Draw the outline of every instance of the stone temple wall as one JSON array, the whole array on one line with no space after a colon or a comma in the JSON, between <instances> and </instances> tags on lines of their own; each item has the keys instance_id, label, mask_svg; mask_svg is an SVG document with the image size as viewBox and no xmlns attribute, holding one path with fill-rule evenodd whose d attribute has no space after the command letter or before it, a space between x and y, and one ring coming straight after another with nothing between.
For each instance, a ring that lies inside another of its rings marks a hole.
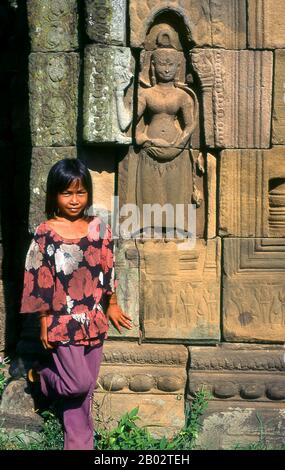
<instances>
[{"instance_id":1,"label":"stone temple wall","mask_svg":"<svg viewBox=\"0 0 285 470\"><path fill-rule=\"evenodd\" d=\"M64 0L26 0L31 50L29 56L29 102L31 153L29 220L30 234L43 218L46 176L51 165L63 157L80 158L89 166L94 183L94 204L97 210L111 209L110 196L120 195L120 207L125 203L195 202L197 239L194 249L183 248L179 241L165 237L155 240L118 240L116 244L116 266L119 282L118 295L121 306L132 316L134 329L121 336L111 327L95 398L101 412L114 418L138 405L144 423L161 427L161 432L170 434L184 424L184 408L203 384L214 394L204 420L204 429L199 439L200 448L226 448L237 442L250 442L259 437L259 416L264 420L269 441L276 445L284 440L285 410L284 342L285 336L285 48L284 4L281 0ZM168 49L175 50L175 60L179 65L175 78L178 92L171 98L161 94L155 60L157 49L165 58L174 56ZM34 334L30 325L26 325L17 351L23 360L29 351ZM196 124L192 130L190 148L179 141L178 130L184 131L187 120ZM165 147L158 143L163 132L169 135L174 132L174 140ZM161 115L175 115L176 132L169 118L164 129ZM150 150L139 141L149 132Z\"/></svg>"}]
</instances>

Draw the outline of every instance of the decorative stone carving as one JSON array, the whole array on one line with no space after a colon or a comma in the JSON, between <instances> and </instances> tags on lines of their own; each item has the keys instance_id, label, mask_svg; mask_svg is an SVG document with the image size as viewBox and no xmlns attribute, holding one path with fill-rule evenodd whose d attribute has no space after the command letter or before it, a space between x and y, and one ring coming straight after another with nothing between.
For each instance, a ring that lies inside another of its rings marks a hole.
<instances>
[{"instance_id":1,"label":"decorative stone carving","mask_svg":"<svg viewBox=\"0 0 285 470\"><path fill-rule=\"evenodd\" d=\"M127 13L126 0L85 0L86 8L86 19L87 33L90 39L96 42L100 43L125 45L126 31L126 21Z\"/></svg>"},{"instance_id":2,"label":"decorative stone carving","mask_svg":"<svg viewBox=\"0 0 285 470\"><path fill-rule=\"evenodd\" d=\"M194 68L200 80L203 96L204 128L206 144L211 147L244 148L268 148L270 144L271 114L273 55L268 51L231 51L207 49L194 49L190 54Z\"/></svg>"},{"instance_id":3,"label":"decorative stone carving","mask_svg":"<svg viewBox=\"0 0 285 470\"><path fill-rule=\"evenodd\" d=\"M76 0L28 0L27 4L29 28L29 32L31 40L31 49L33 52L58 51L60 52L74 50L78 48L77 26L78 21L77 8L77 4Z\"/></svg>"},{"instance_id":4,"label":"decorative stone carving","mask_svg":"<svg viewBox=\"0 0 285 470\"><path fill-rule=\"evenodd\" d=\"M285 334L285 292L284 288L285 272L284 264L285 256L285 239L271 238L241 238L239 239L224 239L223 314L224 338L228 341L261 341L265 342L278 341L284 342Z\"/></svg>"},{"instance_id":5,"label":"decorative stone carving","mask_svg":"<svg viewBox=\"0 0 285 470\"><path fill-rule=\"evenodd\" d=\"M130 87L133 75L134 67L134 61L129 48L109 46L90 45L85 48L85 58L84 75L85 79L84 88L84 141L97 143L104 142L122 143L127 144L131 143L131 137L120 129L120 121L117 112L115 93L116 82L122 80L129 89L125 97L126 103L130 110L132 107L132 87ZM127 116L128 119L132 119L132 117Z\"/></svg>"},{"instance_id":6,"label":"decorative stone carving","mask_svg":"<svg viewBox=\"0 0 285 470\"><path fill-rule=\"evenodd\" d=\"M197 240L195 249L179 249L179 243L159 241L149 241L139 244L141 265L140 284L140 290L141 314L143 318L144 337L148 340L153 339L176 340L217 340L220 336L219 324L220 280L219 274L220 266L220 239L212 239L207 244L202 240Z\"/></svg>"},{"instance_id":7,"label":"decorative stone carving","mask_svg":"<svg viewBox=\"0 0 285 470\"><path fill-rule=\"evenodd\" d=\"M29 221L30 231L34 232L35 228L42 222L45 217L45 208L46 184L48 173L53 164L62 159L67 157L76 158L76 147L58 147L56 148L34 148L32 154L32 159L30 181L30 214Z\"/></svg>"},{"instance_id":8,"label":"decorative stone carving","mask_svg":"<svg viewBox=\"0 0 285 470\"><path fill-rule=\"evenodd\" d=\"M147 425L150 431L160 435L171 435L185 424L183 396L186 382L186 366L188 358L187 348L180 345L144 344L140 345L132 343L109 341L104 346L104 354L98 381L98 387L94 396L94 406L93 415L96 421L107 423L112 427L118 418L122 416L122 411L127 412L138 406L142 425Z\"/></svg>"},{"instance_id":9,"label":"decorative stone carving","mask_svg":"<svg viewBox=\"0 0 285 470\"><path fill-rule=\"evenodd\" d=\"M159 204L161 208L168 204L173 212L173 217L170 223L164 213L161 223L161 227L172 228L176 227L176 216L177 204L184 204L183 209L193 202L199 207L202 197L196 186L196 163L189 149L191 136L197 124L198 114L198 102L195 94L185 81L185 62L183 53L177 50L176 45L177 40L174 30L166 25L160 25L154 45L155 49L151 52L143 52L141 60L140 86L138 92L137 122L135 130L136 142L138 149L137 165L133 165L136 174L135 183L135 199L131 202L136 203L139 209L141 228L146 227L144 212L146 205ZM128 112L123 101L123 91L126 85L122 83L117 85L116 94L118 116L125 129L131 124L131 119L124 119ZM184 214L183 226L179 228L187 231L189 225L188 214ZM130 149L130 160L137 158Z\"/></svg>"},{"instance_id":10,"label":"decorative stone carving","mask_svg":"<svg viewBox=\"0 0 285 470\"><path fill-rule=\"evenodd\" d=\"M131 240L120 241L119 245L115 249L116 275L118 282L117 294L118 302L124 312L126 312L132 319L132 330L124 330L123 335L124 337L133 338L138 338L140 334L139 329L139 257L135 242ZM121 336L114 327L111 325L108 333L109 337Z\"/></svg>"},{"instance_id":11,"label":"decorative stone carving","mask_svg":"<svg viewBox=\"0 0 285 470\"><path fill-rule=\"evenodd\" d=\"M231 345L221 344L214 347L198 347L194 346L189 348L191 360L191 364L188 372L189 376L189 397L194 395L196 391L204 385L213 395L215 399L221 399L230 398L243 401L254 399L260 401L277 400L281 400L285 399L284 383L285 382L284 373L285 368L284 357L284 348L277 346L241 344L236 343Z\"/></svg>"},{"instance_id":12,"label":"decorative stone carving","mask_svg":"<svg viewBox=\"0 0 285 470\"><path fill-rule=\"evenodd\" d=\"M146 0L140 1L134 0L130 0L130 13L131 47L143 47L146 34L150 26L159 15L166 21L174 21L172 16L176 16L176 24L182 22L187 31L189 39L193 40L196 46L205 46L222 47L230 49L239 49L246 48L246 0L237 1L233 0L219 0L178 0Z\"/></svg>"},{"instance_id":13,"label":"decorative stone carving","mask_svg":"<svg viewBox=\"0 0 285 470\"><path fill-rule=\"evenodd\" d=\"M77 111L79 64L79 55L75 53L32 53L29 59L30 81L29 79L30 101L30 112L31 124L32 144L37 147L46 146L67 146L76 144Z\"/></svg>"},{"instance_id":14,"label":"decorative stone carving","mask_svg":"<svg viewBox=\"0 0 285 470\"><path fill-rule=\"evenodd\" d=\"M248 5L248 34L249 48L260 49L264 49L285 48L284 4L283 0L249 0Z\"/></svg>"},{"instance_id":15,"label":"decorative stone carving","mask_svg":"<svg viewBox=\"0 0 285 470\"><path fill-rule=\"evenodd\" d=\"M277 50L274 52L275 56L274 85L274 98L273 115L273 119L272 140L273 144L285 144L285 76L284 72L285 66L285 50Z\"/></svg>"},{"instance_id":16,"label":"decorative stone carving","mask_svg":"<svg viewBox=\"0 0 285 470\"><path fill-rule=\"evenodd\" d=\"M223 151L221 155L220 176L220 213L219 224L220 234L225 235L248 237L285 237L285 149L281 147L276 147L269 150L245 150Z\"/></svg>"}]
</instances>

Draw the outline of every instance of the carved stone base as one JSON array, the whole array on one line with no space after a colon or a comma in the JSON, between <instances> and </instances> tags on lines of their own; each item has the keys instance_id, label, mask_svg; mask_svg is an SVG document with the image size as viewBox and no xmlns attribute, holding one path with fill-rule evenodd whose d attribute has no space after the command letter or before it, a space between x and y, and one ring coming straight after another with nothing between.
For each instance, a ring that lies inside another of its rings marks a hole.
<instances>
[{"instance_id":1,"label":"carved stone base","mask_svg":"<svg viewBox=\"0 0 285 470\"><path fill-rule=\"evenodd\" d=\"M211 347L190 347L190 367L188 371L189 385L187 392L187 399L191 402L196 391L203 386L212 393L213 397L203 417L203 429L197 441L198 448L205 449L229 449L240 443L244 446L259 440L261 428L259 417L263 420L265 438L267 444L277 446L284 442L285 408L284 348L280 346L262 345L229 344L225 343Z\"/></svg>"},{"instance_id":2,"label":"carved stone base","mask_svg":"<svg viewBox=\"0 0 285 470\"><path fill-rule=\"evenodd\" d=\"M141 345L111 341L104 345L104 359L101 366L97 389L94 398L93 416L97 427L112 427L122 415L139 406L140 425L146 425L153 435L171 435L184 426L184 394L186 379L186 366L188 358L187 350L184 346L156 345Z\"/></svg>"}]
</instances>

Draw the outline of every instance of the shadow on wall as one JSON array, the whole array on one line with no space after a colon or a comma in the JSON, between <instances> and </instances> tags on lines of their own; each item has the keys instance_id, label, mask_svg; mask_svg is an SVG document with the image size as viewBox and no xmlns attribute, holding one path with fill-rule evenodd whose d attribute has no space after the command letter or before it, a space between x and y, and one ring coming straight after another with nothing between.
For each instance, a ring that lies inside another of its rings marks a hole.
<instances>
[{"instance_id":1,"label":"shadow on wall","mask_svg":"<svg viewBox=\"0 0 285 470\"><path fill-rule=\"evenodd\" d=\"M29 191L29 178L30 170L31 150L29 118L28 83L28 64L29 44L27 18L25 2L13 2L6 0L2 0L0 6L0 149L1 169L0 173L1 249L1 290L3 294L0 298L0 350L6 349L6 353L13 354L21 329L21 319L18 314L20 298L23 285L23 271L25 256L30 240L28 229Z\"/></svg>"}]
</instances>

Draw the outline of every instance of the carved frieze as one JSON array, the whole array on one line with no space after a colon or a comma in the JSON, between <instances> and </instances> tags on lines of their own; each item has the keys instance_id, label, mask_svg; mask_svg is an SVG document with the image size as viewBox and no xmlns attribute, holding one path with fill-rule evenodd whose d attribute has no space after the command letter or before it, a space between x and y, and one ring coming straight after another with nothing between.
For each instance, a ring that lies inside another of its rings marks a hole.
<instances>
[{"instance_id":1,"label":"carved frieze","mask_svg":"<svg viewBox=\"0 0 285 470\"><path fill-rule=\"evenodd\" d=\"M155 0L130 0L130 15L131 47L143 47L146 35L150 26L160 14L165 22L173 22L173 24L183 24L188 34L190 40L193 40L196 46L206 46L221 47L231 49L239 49L246 48L246 1L224 0L190 0L162 0L158 2Z\"/></svg>"},{"instance_id":2,"label":"carved frieze","mask_svg":"<svg viewBox=\"0 0 285 470\"><path fill-rule=\"evenodd\" d=\"M30 206L29 223L30 231L33 233L35 229L45 218L45 208L46 186L48 173L53 164L64 158L76 158L76 147L66 147L42 148L38 147L33 149L32 154L30 181Z\"/></svg>"},{"instance_id":3,"label":"carved frieze","mask_svg":"<svg viewBox=\"0 0 285 470\"><path fill-rule=\"evenodd\" d=\"M273 112L273 116L272 143L278 145L285 145L285 72L284 74L285 66L285 49L281 50L274 51L275 58L274 81L274 97Z\"/></svg>"},{"instance_id":4,"label":"carved frieze","mask_svg":"<svg viewBox=\"0 0 285 470\"><path fill-rule=\"evenodd\" d=\"M127 4L126 0L85 0L86 10L86 23L87 33L90 39L98 43L125 45L126 32Z\"/></svg>"},{"instance_id":5,"label":"carved frieze","mask_svg":"<svg viewBox=\"0 0 285 470\"><path fill-rule=\"evenodd\" d=\"M224 240L223 315L224 338L229 341L268 341L285 341L285 292L284 288L285 274L285 239L273 238L228 238Z\"/></svg>"},{"instance_id":6,"label":"carved frieze","mask_svg":"<svg viewBox=\"0 0 285 470\"><path fill-rule=\"evenodd\" d=\"M132 104L132 88L131 86L134 69L134 61L129 48L112 46L90 45L85 48L84 75L84 140L88 142L100 143L101 142L107 142L128 144L131 143L131 137L125 132L121 130L116 105L115 92L117 84L121 81L129 85L128 90L125 94L125 101L128 103L131 114Z\"/></svg>"},{"instance_id":7,"label":"carved frieze","mask_svg":"<svg viewBox=\"0 0 285 470\"><path fill-rule=\"evenodd\" d=\"M208 339L206 340L220 339L220 310L219 306L220 298L220 239L211 239L206 243L202 240L196 240L195 248L188 248L171 241L147 241L139 245L141 265L140 278L140 307L143 320L144 336L146 340L157 339L174 340L178 341Z\"/></svg>"},{"instance_id":8,"label":"carved frieze","mask_svg":"<svg viewBox=\"0 0 285 470\"><path fill-rule=\"evenodd\" d=\"M37 147L46 146L64 146L75 145L76 141L77 112L78 104L79 55L75 53L31 53L29 59L29 66L30 118L32 141L33 146Z\"/></svg>"},{"instance_id":9,"label":"carved frieze","mask_svg":"<svg viewBox=\"0 0 285 470\"><path fill-rule=\"evenodd\" d=\"M78 48L78 42L77 25L78 21L77 4L77 0L28 0L27 5L29 28L29 32L31 40L31 49L33 52L60 51L58 52L74 50Z\"/></svg>"},{"instance_id":10,"label":"carved frieze","mask_svg":"<svg viewBox=\"0 0 285 470\"><path fill-rule=\"evenodd\" d=\"M285 36L284 13L284 0L248 0L248 36L249 48L260 49L264 49L285 48Z\"/></svg>"},{"instance_id":11,"label":"carved frieze","mask_svg":"<svg viewBox=\"0 0 285 470\"><path fill-rule=\"evenodd\" d=\"M233 344L222 344L211 347L203 347L195 346L189 347L190 361L190 367L188 371L189 385L188 393L189 397L193 397L196 391L203 386L209 390L213 395L214 400L227 399L245 401L255 401L259 402L281 400L285 400L285 394L284 387L285 383L284 372L285 368L284 355L284 347L275 345L264 345L232 343Z\"/></svg>"},{"instance_id":12,"label":"carved frieze","mask_svg":"<svg viewBox=\"0 0 285 470\"><path fill-rule=\"evenodd\" d=\"M219 199L219 226L220 234L247 237L285 237L285 149L281 147L276 147L269 150L243 150L223 151L221 155Z\"/></svg>"},{"instance_id":13,"label":"carved frieze","mask_svg":"<svg viewBox=\"0 0 285 470\"><path fill-rule=\"evenodd\" d=\"M271 51L237 51L205 49L194 49L191 53L191 61L199 79L202 91L203 101L205 141L209 147L243 148L268 148L270 144L273 58Z\"/></svg>"}]
</instances>

